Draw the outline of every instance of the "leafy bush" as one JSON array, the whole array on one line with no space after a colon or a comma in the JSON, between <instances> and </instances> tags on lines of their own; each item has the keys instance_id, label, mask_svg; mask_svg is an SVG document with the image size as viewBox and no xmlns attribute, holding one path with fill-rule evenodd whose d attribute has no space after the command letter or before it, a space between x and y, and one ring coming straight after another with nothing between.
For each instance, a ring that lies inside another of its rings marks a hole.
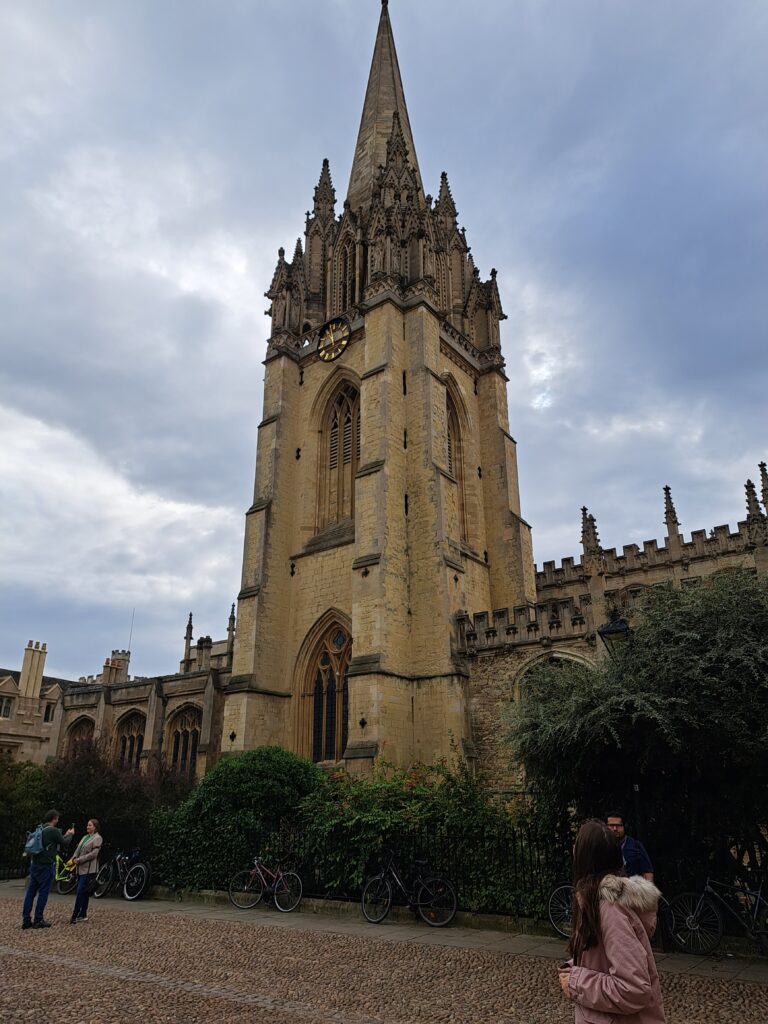
<instances>
[{"instance_id":1,"label":"leafy bush","mask_svg":"<svg viewBox=\"0 0 768 1024\"><path fill-rule=\"evenodd\" d=\"M372 779L356 778L342 772L332 776L301 804L301 822L305 844L302 868L306 884L313 890L332 895L357 896L366 877L379 869L385 848L393 848L404 871L415 858L428 860L430 868L446 872L457 884L460 907L470 910L537 914L542 909L544 894L562 868L551 845L538 846L503 806L492 798L462 760L455 764L419 765L405 771L382 765Z\"/></svg>"},{"instance_id":2,"label":"leafy bush","mask_svg":"<svg viewBox=\"0 0 768 1024\"><path fill-rule=\"evenodd\" d=\"M65 829L74 823L77 836L84 834L87 819L97 817L107 850L137 846L147 849L150 840L149 821L152 810L179 802L189 791L189 783L152 762L146 774L122 769L113 764L107 750L95 743L80 749L76 757L56 760L43 766L13 762L7 757L0 758L0 864L12 865L20 858L25 832L39 823L47 810L55 806L61 813L61 826Z\"/></svg>"},{"instance_id":3,"label":"leafy bush","mask_svg":"<svg viewBox=\"0 0 768 1024\"><path fill-rule=\"evenodd\" d=\"M155 813L152 820L153 844L158 874L166 884L178 888L216 888L225 886L233 871L246 866L254 853L265 853L268 840L295 820L300 802L322 783L322 773L310 762L278 747L262 747L245 753L221 759L180 806Z\"/></svg>"}]
</instances>

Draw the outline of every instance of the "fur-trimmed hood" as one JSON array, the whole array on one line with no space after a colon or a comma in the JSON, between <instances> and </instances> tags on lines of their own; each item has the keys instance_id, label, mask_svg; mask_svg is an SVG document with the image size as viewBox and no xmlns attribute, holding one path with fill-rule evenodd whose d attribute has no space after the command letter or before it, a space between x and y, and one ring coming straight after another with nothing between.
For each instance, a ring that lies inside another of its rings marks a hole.
<instances>
[{"instance_id":1,"label":"fur-trimmed hood","mask_svg":"<svg viewBox=\"0 0 768 1024\"><path fill-rule=\"evenodd\" d=\"M639 875L628 877L624 877L613 875L605 875L600 884L599 891L600 898L608 904L618 904L639 913L656 913L661 892L653 883Z\"/></svg>"}]
</instances>

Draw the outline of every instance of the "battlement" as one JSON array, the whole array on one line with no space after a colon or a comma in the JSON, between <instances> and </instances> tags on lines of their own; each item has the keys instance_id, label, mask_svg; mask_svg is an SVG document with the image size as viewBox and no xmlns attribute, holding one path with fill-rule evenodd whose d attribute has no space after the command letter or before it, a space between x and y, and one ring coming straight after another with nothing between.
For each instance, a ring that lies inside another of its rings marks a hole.
<instances>
[{"instance_id":1,"label":"battlement","mask_svg":"<svg viewBox=\"0 0 768 1024\"><path fill-rule=\"evenodd\" d=\"M548 647L553 641L568 638L583 638L592 631L591 598L587 593L576 598L566 598L477 613L470 615L462 611L456 615L459 649L462 653L475 654L482 650L495 650L535 643Z\"/></svg>"},{"instance_id":2,"label":"battlement","mask_svg":"<svg viewBox=\"0 0 768 1024\"><path fill-rule=\"evenodd\" d=\"M727 555L746 554L751 547L747 522L739 522L734 533L727 524L714 527L708 534L705 530L693 530L689 541L684 541L681 534L662 543L655 539L643 541L642 550L638 544L624 545L620 554L615 548L603 549L589 558L589 569L585 563L584 557L565 557L559 566L553 561L546 561L536 572L537 591L569 584L584 583L588 573L596 571L607 576L623 576L634 571L644 572L656 567L669 567L676 564L686 566L695 560L712 559Z\"/></svg>"}]
</instances>

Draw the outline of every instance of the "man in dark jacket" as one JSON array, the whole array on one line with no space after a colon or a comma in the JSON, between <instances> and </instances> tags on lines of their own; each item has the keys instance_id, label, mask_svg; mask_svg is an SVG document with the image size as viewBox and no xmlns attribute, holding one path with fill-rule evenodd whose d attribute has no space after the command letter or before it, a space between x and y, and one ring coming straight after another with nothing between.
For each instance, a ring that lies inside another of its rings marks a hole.
<instances>
[{"instance_id":1,"label":"man in dark jacket","mask_svg":"<svg viewBox=\"0 0 768 1024\"><path fill-rule=\"evenodd\" d=\"M628 876L640 875L652 883L654 877L652 864L649 856L642 843L627 834L623 814L608 814L606 818L606 824L616 837L621 845L624 866Z\"/></svg>"},{"instance_id":2,"label":"man in dark jacket","mask_svg":"<svg viewBox=\"0 0 768 1024\"><path fill-rule=\"evenodd\" d=\"M50 923L44 919L44 912L54 875L55 854L69 845L74 834L74 825L65 834L57 827L60 816L58 810L51 810L45 815L42 836L43 851L32 855L31 860L29 880L24 900L22 929L50 927ZM33 921L32 912L36 895L37 900Z\"/></svg>"}]
</instances>

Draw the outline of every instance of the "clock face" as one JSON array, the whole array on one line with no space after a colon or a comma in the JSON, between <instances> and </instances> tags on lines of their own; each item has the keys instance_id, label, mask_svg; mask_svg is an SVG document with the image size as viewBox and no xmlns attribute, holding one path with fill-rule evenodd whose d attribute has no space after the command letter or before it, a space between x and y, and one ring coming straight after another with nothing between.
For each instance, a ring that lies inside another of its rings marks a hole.
<instances>
[{"instance_id":1,"label":"clock face","mask_svg":"<svg viewBox=\"0 0 768 1024\"><path fill-rule=\"evenodd\" d=\"M350 328L348 322L342 318L331 321L322 331L319 340L318 353L321 359L327 362L337 359L344 351L350 341Z\"/></svg>"}]
</instances>

